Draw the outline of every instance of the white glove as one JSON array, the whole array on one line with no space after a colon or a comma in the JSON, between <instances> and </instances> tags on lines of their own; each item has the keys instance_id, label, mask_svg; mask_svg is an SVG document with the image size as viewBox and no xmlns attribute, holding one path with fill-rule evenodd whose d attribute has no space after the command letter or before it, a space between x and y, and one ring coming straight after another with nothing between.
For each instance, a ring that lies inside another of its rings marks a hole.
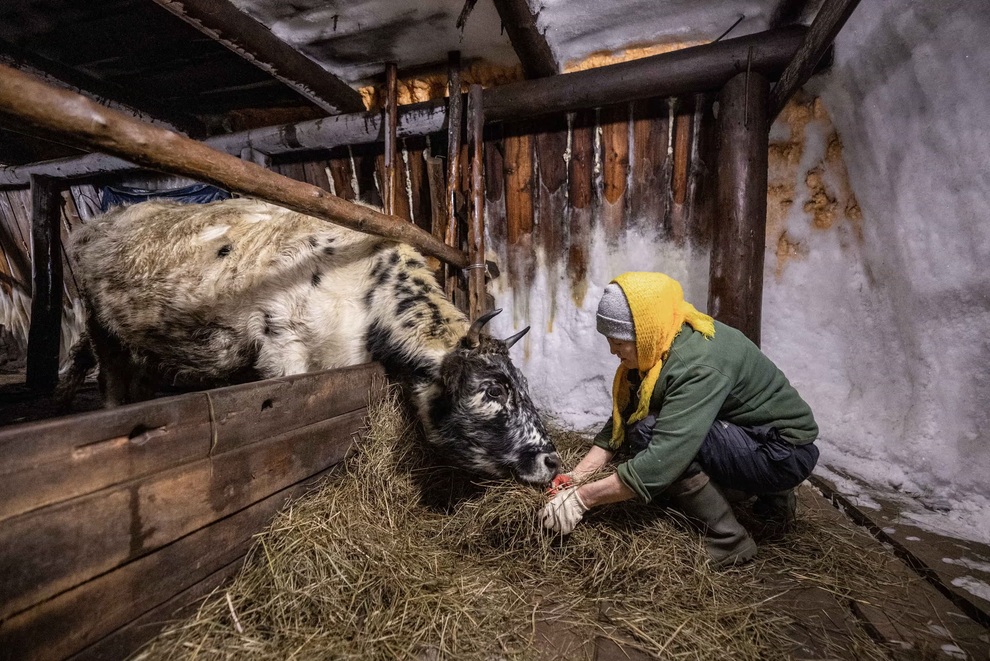
<instances>
[{"instance_id":1,"label":"white glove","mask_svg":"<svg viewBox=\"0 0 990 661\"><path fill-rule=\"evenodd\" d=\"M577 487L571 487L558 493L543 509L541 513L541 520L544 527L564 535L569 535L582 519L584 514L588 509L579 496Z\"/></svg>"}]
</instances>

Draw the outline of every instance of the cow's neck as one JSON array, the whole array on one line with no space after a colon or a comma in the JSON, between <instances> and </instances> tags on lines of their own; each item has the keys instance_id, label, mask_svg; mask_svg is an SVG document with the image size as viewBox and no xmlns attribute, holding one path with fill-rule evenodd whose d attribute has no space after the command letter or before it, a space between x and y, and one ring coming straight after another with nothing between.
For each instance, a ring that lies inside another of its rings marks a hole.
<instances>
[{"instance_id":1,"label":"cow's neck","mask_svg":"<svg viewBox=\"0 0 990 661\"><path fill-rule=\"evenodd\" d=\"M444 357L467 332L469 325L466 318L443 293L421 255L406 245L393 245L377 253L371 272L371 287L366 298L370 314L367 336L367 347L373 359L383 364L390 376L413 383L434 379Z\"/></svg>"}]
</instances>

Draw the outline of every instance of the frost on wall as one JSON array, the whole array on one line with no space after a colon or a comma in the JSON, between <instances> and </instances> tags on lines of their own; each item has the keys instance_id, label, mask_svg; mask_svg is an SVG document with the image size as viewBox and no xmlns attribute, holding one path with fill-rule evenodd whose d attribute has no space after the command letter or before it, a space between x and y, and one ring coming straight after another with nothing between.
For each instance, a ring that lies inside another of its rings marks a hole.
<instances>
[{"instance_id":1,"label":"frost on wall","mask_svg":"<svg viewBox=\"0 0 990 661\"><path fill-rule=\"evenodd\" d=\"M985 329L990 328L990 225L986 221L990 184L990 136L985 117L990 101L990 87L974 82L985 79L985 59L977 58L990 25L990 8L984 3L957 1L936 4L917 1L905 3L862 3L838 38L834 70L808 87L820 100L806 100L778 119L771 134L771 183L763 321L764 350L778 362L812 404L821 425L824 469L857 476L879 489L889 488L921 504L918 510L940 528L956 520L956 533L990 541L988 424L990 420L990 346Z\"/></svg>"}]
</instances>

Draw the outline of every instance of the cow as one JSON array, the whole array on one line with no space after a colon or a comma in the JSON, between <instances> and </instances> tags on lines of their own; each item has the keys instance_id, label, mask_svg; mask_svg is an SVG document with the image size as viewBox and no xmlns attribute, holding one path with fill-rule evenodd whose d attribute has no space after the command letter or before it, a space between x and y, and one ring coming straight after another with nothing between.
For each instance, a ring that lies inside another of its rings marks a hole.
<instances>
[{"instance_id":1,"label":"cow","mask_svg":"<svg viewBox=\"0 0 990 661\"><path fill-rule=\"evenodd\" d=\"M199 388L347 366L376 359L405 389L430 441L447 464L487 478L513 477L524 483L545 484L557 474L561 461L531 400L525 378L510 360L509 349L529 328L503 341L480 332L497 310L470 323L442 292L422 255L408 245L350 230L258 200L239 198L198 205L151 201L114 209L73 231L68 249L87 312L87 338L73 349L73 366L63 380L62 397L69 397L89 369L99 364L99 383L107 406L146 399L162 384Z\"/></svg>"}]
</instances>

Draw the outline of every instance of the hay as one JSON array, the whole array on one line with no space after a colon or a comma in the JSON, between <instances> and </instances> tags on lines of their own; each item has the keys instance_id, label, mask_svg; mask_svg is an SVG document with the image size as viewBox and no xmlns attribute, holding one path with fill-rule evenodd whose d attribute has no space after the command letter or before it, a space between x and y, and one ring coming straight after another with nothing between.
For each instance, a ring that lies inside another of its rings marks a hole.
<instances>
[{"instance_id":1,"label":"hay","mask_svg":"<svg viewBox=\"0 0 990 661\"><path fill-rule=\"evenodd\" d=\"M565 630L589 642L599 635L662 658L763 660L785 658L793 646L787 638L787 616L774 612L774 600L760 576L799 569L799 580L847 597L857 580L868 582L882 560L855 548L842 552L845 541L825 534L808 520L779 543L761 541L759 562L718 574L707 569L699 536L687 530L661 508L627 504L594 510L566 541L541 532L535 516L546 497L534 489L507 483L472 485L435 466L426 455L393 390L372 411L370 429L359 453L346 463L345 473L330 480L318 491L287 506L266 531L258 535L238 578L206 600L194 617L165 631L138 656L143 659L218 659L241 658L317 659L536 659L546 645L540 632ZM569 466L588 445L584 437L558 432L554 436ZM864 639L858 658L885 658L880 647Z\"/></svg>"}]
</instances>

